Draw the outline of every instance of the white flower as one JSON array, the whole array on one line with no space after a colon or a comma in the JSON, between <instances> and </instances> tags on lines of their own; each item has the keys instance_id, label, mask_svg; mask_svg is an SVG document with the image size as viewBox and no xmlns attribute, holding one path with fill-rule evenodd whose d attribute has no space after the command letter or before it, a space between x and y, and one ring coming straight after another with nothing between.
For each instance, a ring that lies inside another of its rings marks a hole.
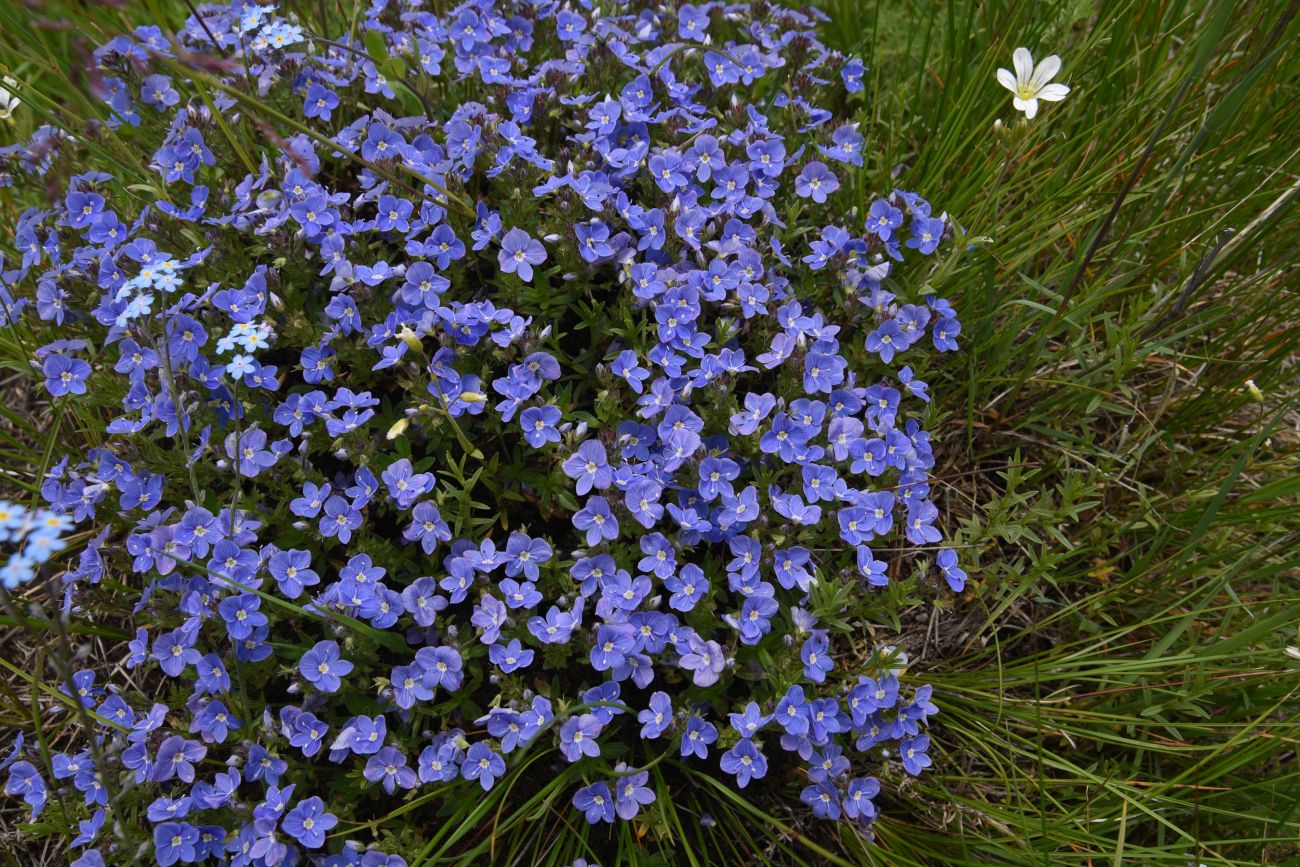
<instances>
[{"instance_id":1,"label":"white flower","mask_svg":"<svg viewBox=\"0 0 1300 867\"><path fill-rule=\"evenodd\" d=\"M2 80L4 86L0 86L0 120L7 120L12 117L14 110L19 106L21 101L13 92L10 88L17 87L18 81L6 75Z\"/></svg>"},{"instance_id":2,"label":"white flower","mask_svg":"<svg viewBox=\"0 0 1300 867\"><path fill-rule=\"evenodd\" d=\"M1044 59L1035 67L1029 49L1020 46L1013 53L1014 74L1003 68L999 68L996 73L997 81L1013 93L1013 104L1016 109L1025 113L1026 118L1033 119L1038 111L1038 99L1054 102L1062 100L1069 92L1069 86L1057 83L1049 83L1059 70L1061 63L1058 56L1052 55Z\"/></svg>"}]
</instances>

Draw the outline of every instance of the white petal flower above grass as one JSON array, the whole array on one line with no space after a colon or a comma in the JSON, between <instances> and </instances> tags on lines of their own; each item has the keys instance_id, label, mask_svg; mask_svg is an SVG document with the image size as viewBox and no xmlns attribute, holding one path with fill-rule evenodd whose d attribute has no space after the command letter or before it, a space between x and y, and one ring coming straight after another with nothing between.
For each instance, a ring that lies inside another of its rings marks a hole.
<instances>
[{"instance_id":1,"label":"white petal flower above grass","mask_svg":"<svg viewBox=\"0 0 1300 867\"><path fill-rule=\"evenodd\" d=\"M20 98L13 92L18 83L12 77L6 76L0 81L0 120L8 120L20 104Z\"/></svg>"},{"instance_id":2,"label":"white petal flower above grass","mask_svg":"<svg viewBox=\"0 0 1300 867\"><path fill-rule=\"evenodd\" d=\"M1053 102L1063 100L1071 88L1063 84L1050 82L1060 70L1061 63L1058 55L1049 55L1035 66L1030 52L1027 48L1019 47L1013 53L1014 74L1005 68L999 68L996 73L997 81L1013 93L1013 104L1016 110L1023 111L1027 119L1034 118L1038 110L1038 100Z\"/></svg>"}]
</instances>

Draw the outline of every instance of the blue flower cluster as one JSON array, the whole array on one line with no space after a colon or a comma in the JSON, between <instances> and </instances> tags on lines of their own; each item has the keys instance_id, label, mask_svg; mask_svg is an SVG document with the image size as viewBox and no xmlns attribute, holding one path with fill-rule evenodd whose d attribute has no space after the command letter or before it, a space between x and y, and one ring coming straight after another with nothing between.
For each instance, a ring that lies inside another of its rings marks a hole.
<instances>
[{"instance_id":1,"label":"blue flower cluster","mask_svg":"<svg viewBox=\"0 0 1300 867\"><path fill-rule=\"evenodd\" d=\"M937 527L923 375L938 354L958 349L958 315L945 299L906 288L901 264L936 254L952 229L920 196L897 190L857 207L865 134L835 113L863 90L863 67L817 40L818 14L768 3L623 4L614 12L550 0L472 0L448 10L376 0L360 23L365 39L328 38L266 6L202 6L175 35L144 26L94 52L114 135L144 146L160 197L118 190L107 172L68 170L78 141L51 127L0 154L0 176L58 178L66 189L55 207L25 211L15 229L16 268L0 272L3 317L60 333L33 361L55 401L119 400L100 445L57 462L41 489L56 518L98 528L66 575L69 599L92 608L108 575L131 589L135 632L124 663L163 681L148 697L79 671L70 687L96 718L98 752L55 753L50 774L71 783L84 801L79 867L111 862L118 842L102 833L114 780L143 797L156 863L398 865L402 858L328 834L355 806L321 798L352 770L375 798L460 780L463 795L499 784L519 751L546 749L583 772L571 805L592 824L636 819L657 800L647 767L659 756L718 770L740 787L768 777L775 750L796 756L803 770L782 775L816 816L871 826L881 785L869 767L918 775L928 763L931 688L911 682L895 656L864 650L862 620L842 617L844 606L898 580L905 555L960 592L966 577ZM9 757L7 790L40 810L48 789L21 742Z\"/></svg>"},{"instance_id":2,"label":"blue flower cluster","mask_svg":"<svg viewBox=\"0 0 1300 867\"><path fill-rule=\"evenodd\" d=\"M61 511L40 509L34 511L0 499L0 552L4 552L4 561L0 568L0 583L6 590L12 590L31 581L39 569L57 553L67 547L66 535L73 525L72 519Z\"/></svg>"}]
</instances>

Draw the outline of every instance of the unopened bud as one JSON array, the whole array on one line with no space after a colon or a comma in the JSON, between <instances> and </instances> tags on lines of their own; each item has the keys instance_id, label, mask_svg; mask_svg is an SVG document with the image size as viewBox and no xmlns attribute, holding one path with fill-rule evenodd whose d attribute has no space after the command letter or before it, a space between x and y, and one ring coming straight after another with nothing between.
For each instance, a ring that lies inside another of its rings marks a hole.
<instances>
[{"instance_id":1,"label":"unopened bud","mask_svg":"<svg viewBox=\"0 0 1300 867\"><path fill-rule=\"evenodd\" d=\"M397 420L389 429L386 435L386 439L390 441L394 440L402 436L410 425L410 418L404 417Z\"/></svg>"},{"instance_id":2,"label":"unopened bud","mask_svg":"<svg viewBox=\"0 0 1300 867\"><path fill-rule=\"evenodd\" d=\"M407 326L403 325L396 335L407 345L405 346L414 351L419 351L423 348L419 335Z\"/></svg>"}]
</instances>

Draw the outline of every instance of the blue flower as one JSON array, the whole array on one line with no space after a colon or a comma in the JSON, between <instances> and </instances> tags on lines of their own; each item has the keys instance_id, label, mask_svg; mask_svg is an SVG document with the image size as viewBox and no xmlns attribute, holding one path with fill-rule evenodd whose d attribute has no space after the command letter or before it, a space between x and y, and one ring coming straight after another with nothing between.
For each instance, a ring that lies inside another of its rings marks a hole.
<instances>
[{"instance_id":1,"label":"blue flower","mask_svg":"<svg viewBox=\"0 0 1300 867\"><path fill-rule=\"evenodd\" d=\"M526 282L531 282L533 274L533 267L546 261L546 251L540 242L532 238L521 229L511 228L502 239L499 257L499 264L503 273L517 273L520 278Z\"/></svg>"},{"instance_id":2,"label":"blue flower","mask_svg":"<svg viewBox=\"0 0 1300 867\"><path fill-rule=\"evenodd\" d=\"M341 683L340 678L350 673L354 664L341 658L338 643L330 640L318 642L300 658L298 667L304 678L322 692L327 693L337 691Z\"/></svg>"},{"instance_id":3,"label":"blue flower","mask_svg":"<svg viewBox=\"0 0 1300 867\"><path fill-rule=\"evenodd\" d=\"M800 796L802 801L811 808L814 816L825 819L840 819L841 812L838 793L832 784L824 780L808 786L803 789Z\"/></svg>"},{"instance_id":4,"label":"blue flower","mask_svg":"<svg viewBox=\"0 0 1300 867\"><path fill-rule=\"evenodd\" d=\"M309 85L304 98L304 115L308 118L317 118L324 121L330 121L334 109L338 108L341 101L335 92L314 82Z\"/></svg>"},{"instance_id":5,"label":"blue flower","mask_svg":"<svg viewBox=\"0 0 1300 867\"><path fill-rule=\"evenodd\" d=\"M597 545L603 540L613 540L618 538L619 530L618 523L604 497L592 496L587 500L586 505L573 516L572 522L577 529L586 533L586 541L588 545Z\"/></svg>"},{"instance_id":6,"label":"blue flower","mask_svg":"<svg viewBox=\"0 0 1300 867\"><path fill-rule=\"evenodd\" d=\"M556 407L547 405L540 407L531 407L523 411L520 416L520 424L523 429L525 440L535 448L540 448L548 442L559 442L560 434L556 426L562 418L562 412Z\"/></svg>"},{"instance_id":7,"label":"blue flower","mask_svg":"<svg viewBox=\"0 0 1300 867\"><path fill-rule=\"evenodd\" d=\"M932 327L932 336L935 349L942 352L947 351L955 351L959 348L955 338L962 332L960 324L955 318L945 317L937 320Z\"/></svg>"},{"instance_id":8,"label":"blue flower","mask_svg":"<svg viewBox=\"0 0 1300 867\"><path fill-rule=\"evenodd\" d=\"M285 815L281 822L280 828L305 847L311 849L321 848L325 842L325 833L335 827L338 821L335 815L326 811L324 803L318 796L311 796L301 801Z\"/></svg>"},{"instance_id":9,"label":"blue flower","mask_svg":"<svg viewBox=\"0 0 1300 867\"><path fill-rule=\"evenodd\" d=\"M394 747L388 746L381 749L369 758L363 770L363 777L370 782L379 782L388 794L393 794L396 788L411 789L417 785L416 771L407 766L406 756ZM485 789L490 787L490 782L484 785ZM482 783L483 777L480 773L479 778Z\"/></svg>"},{"instance_id":10,"label":"blue flower","mask_svg":"<svg viewBox=\"0 0 1300 867\"><path fill-rule=\"evenodd\" d=\"M574 762L584 755L594 757L600 755L600 749L597 739L603 728L601 722L594 714L586 713L567 719L560 729L560 751L570 762Z\"/></svg>"},{"instance_id":11,"label":"blue flower","mask_svg":"<svg viewBox=\"0 0 1300 867\"><path fill-rule=\"evenodd\" d=\"M21 796L30 808L29 821L34 820L46 804L48 793L44 781L34 765L26 761L18 761L9 766L9 772L4 789L5 793L11 796Z\"/></svg>"},{"instance_id":12,"label":"blue flower","mask_svg":"<svg viewBox=\"0 0 1300 867\"><path fill-rule=\"evenodd\" d=\"M654 739L660 737L672 723L673 713L669 696L660 690L651 695L648 708L638 712L638 722L643 724L640 732L643 739Z\"/></svg>"},{"instance_id":13,"label":"blue flower","mask_svg":"<svg viewBox=\"0 0 1300 867\"><path fill-rule=\"evenodd\" d=\"M641 807L655 802L656 796L655 791L646 785L649 777L648 771L641 771L620 776L611 783L614 795L616 813L621 819L630 820L639 814Z\"/></svg>"},{"instance_id":14,"label":"blue flower","mask_svg":"<svg viewBox=\"0 0 1300 867\"><path fill-rule=\"evenodd\" d=\"M932 765L932 760L926 751L930 744L930 736L922 734L914 738L902 741L899 747L899 754L905 769L910 774L919 776L923 769Z\"/></svg>"},{"instance_id":15,"label":"blue flower","mask_svg":"<svg viewBox=\"0 0 1300 867\"><path fill-rule=\"evenodd\" d=\"M710 16L709 7L702 8L691 4L683 4L678 11L678 37L704 43L708 35L709 21Z\"/></svg>"},{"instance_id":16,"label":"blue flower","mask_svg":"<svg viewBox=\"0 0 1300 867\"><path fill-rule=\"evenodd\" d=\"M61 397L69 394L78 395L86 393L86 380L92 371L90 365L83 360L59 354L52 354L45 359L42 370L46 378L46 389L52 397Z\"/></svg>"},{"instance_id":17,"label":"blue flower","mask_svg":"<svg viewBox=\"0 0 1300 867\"><path fill-rule=\"evenodd\" d=\"M751 780L763 778L766 774L768 766L766 758L749 737L743 737L729 750L723 753L720 760L720 765L723 771L735 775L739 788L745 788Z\"/></svg>"},{"instance_id":18,"label":"blue flower","mask_svg":"<svg viewBox=\"0 0 1300 867\"><path fill-rule=\"evenodd\" d=\"M340 542L345 544L351 540L352 532L362 527L362 518L359 510L342 497L334 495L326 499L319 525L321 534L326 537L336 537Z\"/></svg>"},{"instance_id":19,"label":"blue flower","mask_svg":"<svg viewBox=\"0 0 1300 867\"><path fill-rule=\"evenodd\" d=\"M687 721L681 737L680 752L683 757L694 755L702 759L706 759L708 755L707 747L716 741L718 734L715 726L696 715L691 715Z\"/></svg>"},{"instance_id":20,"label":"blue flower","mask_svg":"<svg viewBox=\"0 0 1300 867\"><path fill-rule=\"evenodd\" d=\"M196 664L200 661L201 655L193 646L193 637L179 629L159 636L153 644L152 657L158 661L162 670L171 677L179 677L187 665Z\"/></svg>"},{"instance_id":21,"label":"blue flower","mask_svg":"<svg viewBox=\"0 0 1300 867\"><path fill-rule=\"evenodd\" d=\"M864 88L863 81L865 70L863 63L859 60L853 59L846 63L840 70L842 80L847 91L851 93L861 92Z\"/></svg>"},{"instance_id":22,"label":"blue flower","mask_svg":"<svg viewBox=\"0 0 1300 867\"><path fill-rule=\"evenodd\" d=\"M961 592L964 588L967 575L958 565L956 552L949 548L943 548L936 556L936 563L946 581L954 592Z\"/></svg>"},{"instance_id":23,"label":"blue flower","mask_svg":"<svg viewBox=\"0 0 1300 867\"><path fill-rule=\"evenodd\" d=\"M179 862L189 863L199 860L195 847L199 840L200 834L197 828L185 822L162 822L155 827L153 836L156 862L161 867L168 867Z\"/></svg>"},{"instance_id":24,"label":"blue flower","mask_svg":"<svg viewBox=\"0 0 1300 867\"><path fill-rule=\"evenodd\" d=\"M842 807L845 815L852 819L869 820L876 816L877 810L871 799L878 794L880 789L879 782L873 777L855 778L849 782L844 796L842 800Z\"/></svg>"},{"instance_id":25,"label":"blue flower","mask_svg":"<svg viewBox=\"0 0 1300 867\"><path fill-rule=\"evenodd\" d=\"M306 712L301 712L293 717L292 728L289 738L290 744L300 749L305 757L314 756L320 749L328 732L328 727L313 714Z\"/></svg>"},{"instance_id":26,"label":"blue flower","mask_svg":"<svg viewBox=\"0 0 1300 867\"><path fill-rule=\"evenodd\" d=\"M524 649L518 639L512 639L507 645L493 644L489 650L489 659L505 673L512 673L531 664L535 653L530 649Z\"/></svg>"},{"instance_id":27,"label":"blue flower","mask_svg":"<svg viewBox=\"0 0 1300 867\"><path fill-rule=\"evenodd\" d=\"M578 790L573 797L573 803L576 808L584 812L586 820L592 825L602 822L613 823L615 816L615 808L614 799L607 784L603 782L598 782Z\"/></svg>"},{"instance_id":28,"label":"blue flower","mask_svg":"<svg viewBox=\"0 0 1300 867\"><path fill-rule=\"evenodd\" d=\"M772 715L763 715L757 702L751 701L746 706L743 713L729 713L729 720L732 727L744 738L751 738L756 735L758 731L772 719Z\"/></svg>"},{"instance_id":29,"label":"blue flower","mask_svg":"<svg viewBox=\"0 0 1300 867\"><path fill-rule=\"evenodd\" d=\"M576 480L576 494L583 495L589 493L592 488L603 490L609 487L612 481L612 471L609 465L605 449L597 440L587 440L580 444L576 451L565 460L562 467L566 475L570 478Z\"/></svg>"},{"instance_id":30,"label":"blue flower","mask_svg":"<svg viewBox=\"0 0 1300 867\"><path fill-rule=\"evenodd\" d=\"M590 660L593 668L597 671L605 671L620 667L625 663L627 655L633 652L635 645L635 640L631 631L622 624L607 623L599 626L590 653Z\"/></svg>"},{"instance_id":31,"label":"blue flower","mask_svg":"<svg viewBox=\"0 0 1300 867\"><path fill-rule=\"evenodd\" d=\"M577 224L574 228L577 237L579 254L586 262L595 262L613 255L613 249L609 243L610 229L598 219L594 219L589 222Z\"/></svg>"},{"instance_id":32,"label":"blue flower","mask_svg":"<svg viewBox=\"0 0 1300 867\"><path fill-rule=\"evenodd\" d=\"M691 611L709 590L709 581L704 576L704 570L692 563L687 563L682 569L680 574L669 576L664 582L664 588L673 594L668 599L668 606L678 611Z\"/></svg>"},{"instance_id":33,"label":"blue flower","mask_svg":"<svg viewBox=\"0 0 1300 867\"><path fill-rule=\"evenodd\" d=\"M826 676L834 667L834 663L829 654L829 643L825 634L821 632L816 632L805 641L802 647L800 656L804 664L804 674L807 678L815 683L821 683L825 681Z\"/></svg>"},{"instance_id":34,"label":"blue flower","mask_svg":"<svg viewBox=\"0 0 1300 867\"><path fill-rule=\"evenodd\" d=\"M416 654L416 662L426 673L426 685L433 687L441 687L449 691L457 691L463 680L463 660L454 648L447 646L421 648Z\"/></svg>"},{"instance_id":35,"label":"blue flower","mask_svg":"<svg viewBox=\"0 0 1300 867\"><path fill-rule=\"evenodd\" d=\"M477 780L485 792L491 789L497 778L506 774L506 765L504 759L483 742L479 742L470 746L461 765L461 775L468 780Z\"/></svg>"}]
</instances>

